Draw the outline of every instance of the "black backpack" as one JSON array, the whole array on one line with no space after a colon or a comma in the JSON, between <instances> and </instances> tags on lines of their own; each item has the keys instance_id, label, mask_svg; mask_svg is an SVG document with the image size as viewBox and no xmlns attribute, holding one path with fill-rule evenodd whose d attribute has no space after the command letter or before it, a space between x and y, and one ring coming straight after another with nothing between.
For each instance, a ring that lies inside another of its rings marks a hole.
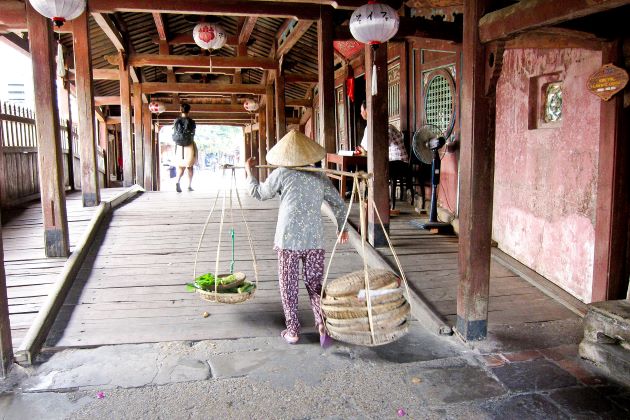
<instances>
[{"instance_id":1,"label":"black backpack","mask_svg":"<svg viewBox=\"0 0 630 420\"><path fill-rule=\"evenodd\" d=\"M172 136L173 140L177 145L185 147L193 143L195 131L195 125L193 121L188 118L178 118L175 122Z\"/></svg>"}]
</instances>

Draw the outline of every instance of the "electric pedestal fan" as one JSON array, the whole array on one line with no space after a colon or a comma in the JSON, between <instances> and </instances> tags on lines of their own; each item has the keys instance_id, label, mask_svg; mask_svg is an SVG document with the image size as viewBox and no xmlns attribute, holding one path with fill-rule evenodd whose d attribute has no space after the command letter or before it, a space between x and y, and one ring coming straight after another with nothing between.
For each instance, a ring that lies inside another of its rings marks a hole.
<instances>
[{"instance_id":1,"label":"electric pedestal fan","mask_svg":"<svg viewBox=\"0 0 630 420\"><path fill-rule=\"evenodd\" d=\"M428 124L421 127L414 135L412 141L412 149L415 156L423 163L432 165L432 172L431 179L432 187L429 218L429 221L415 221L409 222L414 226L424 229L438 229L450 226L450 224L438 221L437 216L437 204L438 188L440 180L441 160L439 154L439 150L445 145L446 140L441 130L437 127L433 125Z\"/></svg>"}]
</instances>

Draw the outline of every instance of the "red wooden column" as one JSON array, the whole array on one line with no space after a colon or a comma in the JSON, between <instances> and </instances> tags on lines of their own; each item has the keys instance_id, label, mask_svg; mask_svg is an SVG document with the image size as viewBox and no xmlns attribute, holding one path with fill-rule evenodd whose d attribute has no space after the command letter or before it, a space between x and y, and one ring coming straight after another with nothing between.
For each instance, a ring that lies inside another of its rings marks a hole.
<instances>
[{"instance_id":1,"label":"red wooden column","mask_svg":"<svg viewBox=\"0 0 630 420\"><path fill-rule=\"evenodd\" d=\"M494 117L495 105L493 100L485 95L485 47L479 42L478 29L478 22L490 0L465 0L463 44L463 69L461 117L460 183L459 281L457 304L457 332L465 341L484 340L487 334L487 325L489 290L494 167Z\"/></svg>"},{"instance_id":2,"label":"red wooden column","mask_svg":"<svg viewBox=\"0 0 630 420\"><path fill-rule=\"evenodd\" d=\"M266 118L265 120L266 113L265 109L260 108L258 114L259 135L260 141L259 140L258 163L261 165L266 165L267 163L266 159L267 149L267 139ZM269 169L260 169L259 174L261 182L265 180L268 175Z\"/></svg>"},{"instance_id":3,"label":"red wooden column","mask_svg":"<svg viewBox=\"0 0 630 420\"><path fill-rule=\"evenodd\" d=\"M144 146L143 144L144 156L144 187L148 190L154 190L153 181L153 167L155 159L153 143L152 126L152 117L147 104L143 104L142 109L143 135Z\"/></svg>"},{"instance_id":4,"label":"red wooden column","mask_svg":"<svg viewBox=\"0 0 630 420\"><path fill-rule=\"evenodd\" d=\"M626 298L628 275L625 261L628 243L628 189L630 185L628 179L629 152L628 147L628 127L622 127L623 103L623 92L620 92L608 101L600 101L600 130L597 197L596 206L595 243L592 302ZM623 56L617 43L606 45L602 52L602 64L613 63L623 68Z\"/></svg>"},{"instance_id":5,"label":"red wooden column","mask_svg":"<svg viewBox=\"0 0 630 420\"><path fill-rule=\"evenodd\" d=\"M124 61L121 53L120 58L119 72L120 79L121 122L122 149L123 165L123 186L126 187L133 185L133 179L134 173L132 151L132 136L131 113L131 85L129 71L129 67L124 65Z\"/></svg>"},{"instance_id":6,"label":"red wooden column","mask_svg":"<svg viewBox=\"0 0 630 420\"><path fill-rule=\"evenodd\" d=\"M319 101L320 119L319 123L320 131L320 141L322 145L328 153L336 153L335 118L335 111L336 107L334 93L334 65L333 34L334 30L331 9L327 7L323 7L318 22L318 53Z\"/></svg>"},{"instance_id":7,"label":"red wooden column","mask_svg":"<svg viewBox=\"0 0 630 420\"><path fill-rule=\"evenodd\" d=\"M267 86L266 89L265 101L266 119L266 124L265 126L267 142L267 151L271 149L276 143L275 131L274 126L274 94L272 86Z\"/></svg>"},{"instance_id":8,"label":"red wooden column","mask_svg":"<svg viewBox=\"0 0 630 420\"><path fill-rule=\"evenodd\" d=\"M250 156L253 156L257 158L257 163L260 164L258 155L259 155L260 144L259 137L260 124L258 123L259 129L254 132L253 125L251 131L251 145ZM260 174L263 170L259 168L253 168L252 172L254 176L258 179L260 179Z\"/></svg>"},{"instance_id":9,"label":"red wooden column","mask_svg":"<svg viewBox=\"0 0 630 420\"><path fill-rule=\"evenodd\" d=\"M73 43L75 60L75 78L78 114L78 125L81 171L81 188L83 207L97 206L100 201L94 119L95 114L92 76L91 52L88 19L88 13L84 12L81 16L73 20Z\"/></svg>"},{"instance_id":10,"label":"red wooden column","mask_svg":"<svg viewBox=\"0 0 630 420\"><path fill-rule=\"evenodd\" d=\"M142 187L144 187L144 170L143 147L143 120L142 113L143 109L141 89L139 84L133 84L133 104L134 112L133 116L134 126L134 149L135 153L134 157L135 167L135 182Z\"/></svg>"},{"instance_id":11,"label":"red wooden column","mask_svg":"<svg viewBox=\"0 0 630 420\"><path fill-rule=\"evenodd\" d=\"M0 228L0 378L6 377L13 359L12 341L9 314L6 280L4 266L4 258L1 227Z\"/></svg>"},{"instance_id":12,"label":"red wooden column","mask_svg":"<svg viewBox=\"0 0 630 420\"><path fill-rule=\"evenodd\" d=\"M375 50L368 46L365 47L366 91L366 101L368 117L366 130L368 130L368 172L375 174L369 181L371 187L368 194L368 225L367 230L369 242L376 247L388 245L385 234L375 213L372 203L376 205L385 229L389 233L389 157L388 116L387 44L383 44ZM372 77L372 66L373 58L377 68L377 95L371 95Z\"/></svg>"},{"instance_id":13,"label":"red wooden column","mask_svg":"<svg viewBox=\"0 0 630 420\"><path fill-rule=\"evenodd\" d=\"M30 51L31 51L35 96L35 107L38 148L38 156L41 198L43 214L45 249L46 257L65 257L69 255L69 241L63 173L59 118L55 80L54 35L51 22L37 12L26 1Z\"/></svg>"},{"instance_id":14,"label":"red wooden column","mask_svg":"<svg viewBox=\"0 0 630 420\"><path fill-rule=\"evenodd\" d=\"M285 80L283 71L277 71L275 79L275 95L276 117L276 137L279 141L285 135L287 131L285 109ZM265 130L261 126L261 133Z\"/></svg>"}]
</instances>

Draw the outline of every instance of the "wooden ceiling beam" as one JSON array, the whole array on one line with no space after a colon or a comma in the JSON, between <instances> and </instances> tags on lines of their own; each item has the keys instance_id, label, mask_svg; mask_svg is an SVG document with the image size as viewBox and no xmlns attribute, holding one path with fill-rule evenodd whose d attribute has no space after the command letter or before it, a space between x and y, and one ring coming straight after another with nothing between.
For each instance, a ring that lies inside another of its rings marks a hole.
<instances>
[{"instance_id":1,"label":"wooden ceiling beam","mask_svg":"<svg viewBox=\"0 0 630 420\"><path fill-rule=\"evenodd\" d=\"M162 93L197 93L220 94L250 94L261 95L265 93L265 87L258 84L212 84L190 83L172 83L146 82L140 84L143 93L147 94Z\"/></svg>"},{"instance_id":2,"label":"wooden ceiling beam","mask_svg":"<svg viewBox=\"0 0 630 420\"><path fill-rule=\"evenodd\" d=\"M190 104L191 108L191 114L202 113L235 113L244 112L244 107L240 104ZM179 105L173 104L165 104L166 112L179 112Z\"/></svg>"},{"instance_id":3,"label":"wooden ceiling beam","mask_svg":"<svg viewBox=\"0 0 630 420\"><path fill-rule=\"evenodd\" d=\"M316 19L320 15L320 5L286 2L280 7L276 4L265 1L255 0L228 0L220 1L202 0L193 2L186 0L157 0L150 2L140 2L136 0L88 0L88 6L90 11L98 13L130 12L149 13L157 12L162 13L208 15L243 16L272 17L294 17L300 19Z\"/></svg>"},{"instance_id":4,"label":"wooden ceiling beam","mask_svg":"<svg viewBox=\"0 0 630 420\"><path fill-rule=\"evenodd\" d=\"M175 67L173 70L175 74L193 74L197 73L204 74L204 73L209 74L214 74L235 75L235 69L231 68L219 68L221 69L213 68L211 72L210 67Z\"/></svg>"},{"instance_id":5,"label":"wooden ceiling beam","mask_svg":"<svg viewBox=\"0 0 630 420\"><path fill-rule=\"evenodd\" d=\"M167 41L168 37L167 34L167 30L161 13L155 12L152 13L158 35L159 40L162 41Z\"/></svg>"},{"instance_id":6,"label":"wooden ceiling beam","mask_svg":"<svg viewBox=\"0 0 630 420\"><path fill-rule=\"evenodd\" d=\"M312 107L314 102L310 99L287 99L285 103L286 108L287 107Z\"/></svg>"},{"instance_id":7,"label":"wooden ceiling beam","mask_svg":"<svg viewBox=\"0 0 630 420\"><path fill-rule=\"evenodd\" d=\"M30 58L30 52L29 41L13 33L7 33L5 34L0 34L0 42L5 44L24 55Z\"/></svg>"},{"instance_id":8,"label":"wooden ceiling beam","mask_svg":"<svg viewBox=\"0 0 630 420\"><path fill-rule=\"evenodd\" d=\"M537 0L522 0L515 4L484 15L479 21L479 35L481 43L487 43L493 41L509 39L522 32L546 26L556 25L565 22L597 13L606 11L630 4L630 0L567 0L559 1Z\"/></svg>"},{"instance_id":9,"label":"wooden ceiling beam","mask_svg":"<svg viewBox=\"0 0 630 420\"><path fill-rule=\"evenodd\" d=\"M288 53L309 29L314 21L300 20L292 30L285 40L278 48L275 55L277 59L278 58Z\"/></svg>"},{"instance_id":10,"label":"wooden ceiling beam","mask_svg":"<svg viewBox=\"0 0 630 420\"><path fill-rule=\"evenodd\" d=\"M168 44L172 46L185 45L196 45L196 44L193 38L192 33L176 33L178 34L173 34L168 37ZM227 45L238 45L238 36L228 34L226 42ZM153 43L159 44L160 40L159 35L152 38Z\"/></svg>"},{"instance_id":11,"label":"wooden ceiling beam","mask_svg":"<svg viewBox=\"0 0 630 420\"><path fill-rule=\"evenodd\" d=\"M318 75L315 73L285 73L285 83L313 83L318 84Z\"/></svg>"},{"instance_id":12,"label":"wooden ceiling beam","mask_svg":"<svg viewBox=\"0 0 630 420\"><path fill-rule=\"evenodd\" d=\"M398 31L391 41L403 40L404 38L411 37L442 40L460 43L462 41L463 27L462 23L458 21L454 22L438 21L419 17L409 18L401 17ZM340 25L335 27L334 40L342 40L353 39L348 25Z\"/></svg>"},{"instance_id":13,"label":"wooden ceiling beam","mask_svg":"<svg viewBox=\"0 0 630 420\"><path fill-rule=\"evenodd\" d=\"M93 68L93 80L120 80L119 69L101 69ZM68 78L70 80L75 80L75 70L70 68Z\"/></svg>"},{"instance_id":14,"label":"wooden ceiling beam","mask_svg":"<svg viewBox=\"0 0 630 420\"><path fill-rule=\"evenodd\" d=\"M251 120L251 115L248 113L241 107L242 112L232 113L216 113L209 111L200 112L196 112L194 119L210 119L241 120ZM175 118L180 115L180 111L166 111L168 112L161 113L159 117L171 117Z\"/></svg>"},{"instance_id":15,"label":"wooden ceiling beam","mask_svg":"<svg viewBox=\"0 0 630 420\"><path fill-rule=\"evenodd\" d=\"M195 67L218 68L248 68L271 69L277 68L277 64L275 60L266 58L245 56L247 57L201 56L167 55L150 54L130 54L127 61L130 66L140 67L151 66L166 67L170 66L177 67ZM106 56L107 61L113 65L118 65L119 56Z\"/></svg>"},{"instance_id":16,"label":"wooden ceiling beam","mask_svg":"<svg viewBox=\"0 0 630 420\"><path fill-rule=\"evenodd\" d=\"M257 17L255 16L247 16L244 22L240 32L238 35L238 44L247 44L256 25Z\"/></svg>"},{"instance_id":17,"label":"wooden ceiling beam","mask_svg":"<svg viewBox=\"0 0 630 420\"><path fill-rule=\"evenodd\" d=\"M121 101L120 96L95 96L94 101L95 99L95 106L120 105Z\"/></svg>"}]
</instances>

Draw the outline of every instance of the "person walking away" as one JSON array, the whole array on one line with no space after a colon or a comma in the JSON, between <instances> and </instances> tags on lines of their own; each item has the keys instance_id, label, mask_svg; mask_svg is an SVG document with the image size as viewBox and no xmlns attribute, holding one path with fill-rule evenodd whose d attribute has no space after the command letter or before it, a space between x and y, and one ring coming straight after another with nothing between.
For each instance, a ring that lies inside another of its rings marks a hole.
<instances>
[{"instance_id":1,"label":"person walking away","mask_svg":"<svg viewBox=\"0 0 630 420\"><path fill-rule=\"evenodd\" d=\"M324 231L321 212L321 205L325 200L332 207L337 223L338 230L342 227L345 215L345 205L332 183L324 173L301 171L297 168L308 167L324 158L326 154L325 149L311 139L296 130L291 130L267 153L267 160L270 164L278 166L261 185L251 172L254 165L255 157L248 158L245 167L249 182L248 189L251 196L261 201L271 199L280 194L280 204L273 248L277 252L279 285L286 324L286 329L280 333L287 343L294 344L299 340L300 324L298 318L298 282L300 261L303 267L303 277L320 337L320 342L324 347L327 337L320 309L320 298L324 268ZM348 232L344 231L340 239L341 244L348 240Z\"/></svg>"},{"instance_id":2,"label":"person walking away","mask_svg":"<svg viewBox=\"0 0 630 420\"><path fill-rule=\"evenodd\" d=\"M191 108L189 104L183 104L181 107L181 116L175 120L173 128L173 140L176 144L175 151L176 166L178 167L178 175L176 185L176 192L182 192L180 182L185 170L188 169L189 182L188 191L192 191L193 167L197 159L197 148L194 139L196 129L196 125L193 119L188 116Z\"/></svg>"}]
</instances>

